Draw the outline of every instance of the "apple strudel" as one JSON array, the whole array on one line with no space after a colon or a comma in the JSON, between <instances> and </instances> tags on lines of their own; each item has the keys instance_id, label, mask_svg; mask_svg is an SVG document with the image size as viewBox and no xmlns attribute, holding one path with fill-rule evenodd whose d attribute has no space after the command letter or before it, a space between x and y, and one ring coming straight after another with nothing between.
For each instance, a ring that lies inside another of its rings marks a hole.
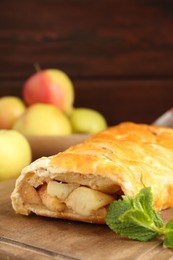
<instances>
[{"instance_id":1,"label":"apple strudel","mask_svg":"<svg viewBox=\"0 0 173 260\"><path fill-rule=\"evenodd\" d=\"M82 143L75 145L60 153L49 157L43 157L33 162L22 170L21 174L16 181L15 188L11 195L12 205L16 213L27 215L32 212L38 215L50 217L74 220L86 222L104 224L108 205L114 200L119 199L122 194L128 195L134 197L143 187L151 187L153 196L153 206L155 210L159 211L173 206L173 130L168 128L129 122L125 122L116 126L110 127L105 130L90 137Z\"/></svg>"}]
</instances>

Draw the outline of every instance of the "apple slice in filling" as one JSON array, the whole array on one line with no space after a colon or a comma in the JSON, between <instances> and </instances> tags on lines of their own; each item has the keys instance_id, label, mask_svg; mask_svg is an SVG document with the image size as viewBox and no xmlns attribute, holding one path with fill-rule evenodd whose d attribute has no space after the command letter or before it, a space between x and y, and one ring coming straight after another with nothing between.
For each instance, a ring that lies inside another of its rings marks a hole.
<instances>
[{"instance_id":1,"label":"apple slice in filling","mask_svg":"<svg viewBox=\"0 0 173 260\"><path fill-rule=\"evenodd\" d=\"M38 190L38 193L41 199L43 204L50 210L55 212L59 211L57 212L62 212L66 206L65 203L61 202L57 197L49 195L47 192L47 184L42 185Z\"/></svg>"},{"instance_id":2,"label":"apple slice in filling","mask_svg":"<svg viewBox=\"0 0 173 260\"><path fill-rule=\"evenodd\" d=\"M99 191L93 190L89 188L82 186L80 186L70 193L70 194L65 202L68 208L70 208L75 212L80 215L85 216L89 216L99 209L111 203L111 202L116 199L112 196Z\"/></svg>"},{"instance_id":3,"label":"apple slice in filling","mask_svg":"<svg viewBox=\"0 0 173 260\"><path fill-rule=\"evenodd\" d=\"M37 192L35 188L28 183L24 183L20 191L22 195L22 199L23 199L25 205L28 204L39 205L41 204L41 200L38 193Z\"/></svg>"},{"instance_id":4,"label":"apple slice in filling","mask_svg":"<svg viewBox=\"0 0 173 260\"><path fill-rule=\"evenodd\" d=\"M59 200L64 201L65 201L65 200L72 191L78 187L80 186L77 184L72 184L62 183L55 181L50 181L47 186L47 193L52 196L56 196Z\"/></svg>"}]
</instances>

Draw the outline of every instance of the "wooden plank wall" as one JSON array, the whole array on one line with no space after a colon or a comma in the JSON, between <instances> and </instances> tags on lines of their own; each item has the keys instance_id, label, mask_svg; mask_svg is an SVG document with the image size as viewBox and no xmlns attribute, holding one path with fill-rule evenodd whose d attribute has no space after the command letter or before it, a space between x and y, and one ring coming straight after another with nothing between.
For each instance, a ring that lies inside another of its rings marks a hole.
<instances>
[{"instance_id":1,"label":"wooden plank wall","mask_svg":"<svg viewBox=\"0 0 173 260\"><path fill-rule=\"evenodd\" d=\"M39 63L42 69L49 68L58 68L64 70L71 78L74 84L76 96L75 101L75 106L79 106L95 108L105 115L109 125L112 125L127 120L138 122L150 123L157 117L173 105L173 1L165 0L101 0L97 1L87 0L0 0L0 95L14 95L21 96L22 85L25 79L34 72L34 63Z\"/></svg>"}]
</instances>

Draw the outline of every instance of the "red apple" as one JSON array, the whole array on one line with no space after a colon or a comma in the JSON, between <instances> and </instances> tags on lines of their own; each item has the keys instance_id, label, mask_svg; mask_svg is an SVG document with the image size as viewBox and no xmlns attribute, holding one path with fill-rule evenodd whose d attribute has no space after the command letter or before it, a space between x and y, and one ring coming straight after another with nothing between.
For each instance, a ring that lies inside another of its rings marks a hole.
<instances>
[{"instance_id":1,"label":"red apple","mask_svg":"<svg viewBox=\"0 0 173 260\"><path fill-rule=\"evenodd\" d=\"M74 98L74 88L72 83L69 77L63 71L55 69L48 69L46 70L42 70L34 74L25 81L23 88L23 97L25 102L29 105L31 105L35 103L45 103L52 104L56 106L64 112L68 114L69 114L73 106Z\"/></svg>"}]
</instances>

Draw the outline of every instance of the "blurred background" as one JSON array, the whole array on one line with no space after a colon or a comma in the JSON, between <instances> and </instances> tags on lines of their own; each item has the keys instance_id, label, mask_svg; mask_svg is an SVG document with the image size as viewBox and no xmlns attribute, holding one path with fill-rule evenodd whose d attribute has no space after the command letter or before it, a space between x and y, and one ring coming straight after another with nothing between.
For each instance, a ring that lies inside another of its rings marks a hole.
<instances>
[{"instance_id":1,"label":"blurred background","mask_svg":"<svg viewBox=\"0 0 173 260\"><path fill-rule=\"evenodd\" d=\"M35 72L34 64L38 63L42 69L53 68L64 70L74 83L75 91L75 106L89 107L99 110L106 118L110 126L126 120L137 122L151 123L173 105L173 1L163 0L102 0L98 1L84 0L1 0L0 5L0 96L9 95L21 96L22 85L26 78Z\"/></svg>"}]
</instances>

